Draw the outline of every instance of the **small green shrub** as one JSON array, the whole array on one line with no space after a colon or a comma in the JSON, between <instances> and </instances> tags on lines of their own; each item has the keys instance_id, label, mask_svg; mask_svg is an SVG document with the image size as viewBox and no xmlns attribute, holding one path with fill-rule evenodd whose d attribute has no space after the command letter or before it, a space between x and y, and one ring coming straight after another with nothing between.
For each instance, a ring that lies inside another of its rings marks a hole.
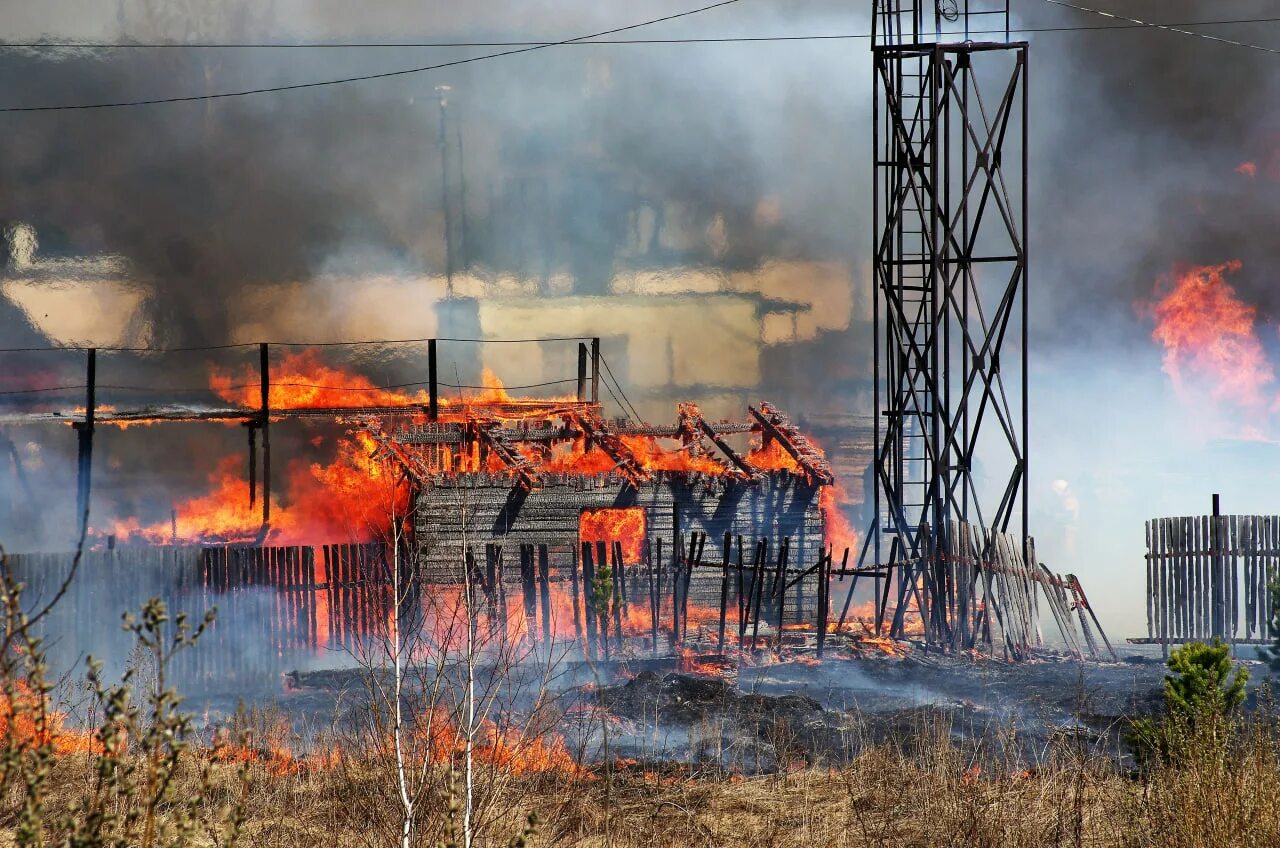
<instances>
[{"instance_id":1,"label":"small green shrub","mask_svg":"<svg viewBox=\"0 0 1280 848\"><path fill-rule=\"evenodd\" d=\"M1156 718L1140 718L1132 722L1129 740L1141 764L1149 766L1155 757L1167 763L1181 761L1196 755L1222 756L1232 736L1234 718L1245 699L1249 670L1232 663L1229 646L1216 639L1210 644L1191 642L1173 651L1166 662L1170 672L1164 680L1164 714Z\"/></svg>"}]
</instances>

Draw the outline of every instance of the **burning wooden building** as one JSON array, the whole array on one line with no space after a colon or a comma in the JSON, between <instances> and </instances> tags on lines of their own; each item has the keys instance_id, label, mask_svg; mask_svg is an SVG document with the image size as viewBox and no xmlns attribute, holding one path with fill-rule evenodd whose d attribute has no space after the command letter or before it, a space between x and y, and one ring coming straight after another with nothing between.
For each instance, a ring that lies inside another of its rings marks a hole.
<instances>
[{"instance_id":1,"label":"burning wooden building","mask_svg":"<svg viewBox=\"0 0 1280 848\"><path fill-rule=\"evenodd\" d=\"M577 401L504 401L470 407L464 419L430 422L388 417L369 423L371 434L388 457L394 457L412 482L412 527L420 574L431 583L457 580L469 553L491 546L545 545L552 568L572 569L582 543L617 543L625 565L651 561L665 540L668 553L679 538L700 534L717 540L728 535L786 540L794 563L817 563L824 549L832 473L823 455L782 412L765 403L747 408L749 419L708 423L693 403L680 404L677 423L665 427L603 418L596 403ZM734 447L732 441L755 441L754 447Z\"/></svg>"}]
</instances>

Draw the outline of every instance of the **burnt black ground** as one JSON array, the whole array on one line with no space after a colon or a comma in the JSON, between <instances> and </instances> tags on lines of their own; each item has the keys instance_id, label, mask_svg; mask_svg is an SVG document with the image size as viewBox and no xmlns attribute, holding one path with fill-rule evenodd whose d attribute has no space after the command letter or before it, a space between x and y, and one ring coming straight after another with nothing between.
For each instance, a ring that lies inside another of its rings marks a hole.
<instances>
[{"instance_id":1,"label":"burnt black ground","mask_svg":"<svg viewBox=\"0 0 1280 848\"><path fill-rule=\"evenodd\" d=\"M870 744L888 743L911 749L944 733L968 749L1014 755L1032 765L1057 741L1067 739L1126 762L1122 736L1129 719L1158 711L1165 668L1158 656L1132 653L1120 662L1080 662L1050 653L1022 663L924 653L919 648L906 655L824 660L821 664L796 661L727 669L719 674L682 673L674 659L647 659L604 667L598 664L568 663L555 675L564 735L586 759L622 757L645 763L684 763L764 772L798 762L837 765ZM289 674L278 691L258 693L252 701L289 717L300 732L328 726L363 709L366 675L356 670L342 669ZM214 722L233 713L240 697L227 692L192 700ZM1251 694L1270 679L1267 668L1242 656L1251 671Z\"/></svg>"},{"instance_id":2,"label":"burnt black ground","mask_svg":"<svg viewBox=\"0 0 1280 848\"><path fill-rule=\"evenodd\" d=\"M1031 766L1064 738L1127 763L1123 736L1130 719L1159 711L1165 666L1158 658L1136 656L1122 662L1096 663L1046 655L1021 664L915 653L909 656L826 661L820 665L785 663L741 669L734 681L676 673L643 672L625 683L600 690L601 704L634 727L634 739L619 735L618 746L633 743L638 751L662 751L685 761L718 760L722 765L769 770L795 760L836 765L869 744L890 743L909 750L943 732L963 747L1016 757ZM1264 666L1250 662L1252 693L1269 679Z\"/></svg>"}]
</instances>

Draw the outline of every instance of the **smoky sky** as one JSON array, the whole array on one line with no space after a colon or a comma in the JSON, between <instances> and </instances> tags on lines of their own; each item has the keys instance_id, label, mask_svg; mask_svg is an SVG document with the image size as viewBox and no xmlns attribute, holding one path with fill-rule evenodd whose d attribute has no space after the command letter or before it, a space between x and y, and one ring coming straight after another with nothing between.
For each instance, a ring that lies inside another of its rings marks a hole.
<instances>
[{"instance_id":1,"label":"smoky sky","mask_svg":"<svg viewBox=\"0 0 1280 848\"><path fill-rule=\"evenodd\" d=\"M1097 33L1044 34L1032 42L1032 274L1041 345L1069 344L1105 331L1133 332L1134 302L1149 298L1158 278L1179 268L1242 259L1245 268L1231 279L1243 296L1270 315L1279 307L1272 280L1279 255L1271 224L1280 208L1280 182L1273 161L1280 146L1280 121L1271 106L1280 69L1277 55L1166 32L1129 30ZM1243 19L1274 14L1273 5L1255 2L1219 4L1127 0L1105 4L1107 9L1144 20L1175 23L1217 19ZM1272 24L1207 27L1200 31L1274 47L1280 43L1280 31ZM1065 10L1034 16L1035 23L1074 26L1107 22ZM1247 160L1258 164L1256 178L1235 172Z\"/></svg>"},{"instance_id":2,"label":"smoky sky","mask_svg":"<svg viewBox=\"0 0 1280 848\"><path fill-rule=\"evenodd\" d=\"M568 270L582 293L603 293L640 207L662 212L676 202L698 229L720 218L728 245L713 255L701 246L654 249L649 261L751 267L772 256L848 256L848 236L864 218L854 176L863 169L842 148L865 105L801 78L785 67L798 54L773 52L754 65L748 54L637 47L552 50L401 78L281 94L122 109L10 114L5 118L6 152L0 159L0 220L35 225L44 255L123 254L151 295L147 310L156 340L168 344L219 343L230 335L226 306L244 291L268 282L305 282L324 270L444 273L443 216L445 191L454 210L455 266L538 277ZM6 94L7 105L86 103L228 91L363 74L458 59L484 50L79 50L10 50L0 54L0 72L24 84ZM442 176L439 113L434 86L449 84L448 171ZM784 225L762 227L756 208L766 195L781 199ZM842 52L808 59L820 78L847 60ZM474 25L445 32L476 35ZM421 36L438 38L443 30L427 28ZM266 38L251 29L240 40Z\"/></svg>"}]
</instances>

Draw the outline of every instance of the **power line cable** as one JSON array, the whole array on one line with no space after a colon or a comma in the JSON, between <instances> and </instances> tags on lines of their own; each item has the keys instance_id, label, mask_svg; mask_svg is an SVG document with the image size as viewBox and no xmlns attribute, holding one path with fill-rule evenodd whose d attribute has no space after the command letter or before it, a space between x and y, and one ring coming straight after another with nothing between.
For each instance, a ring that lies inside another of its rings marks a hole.
<instances>
[{"instance_id":1,"label":"power line cable","mask_svg":"<svg viewBox=\"0 0 1280 848\"><path fill-rule=\"evenodd\" d=\"M579 46L744 43L867 39L872 37L870 33L844 33L840 34L811 34L780 36L744 36L635 39L598 39L587 37L567 42L521 41L354 42L250 43L153 43L135 42L113 43L72 42L0 42L0 49L67 49L114 50L141 49L375 49L442 48ZM1211 26L1280 22L1280 17L1189 21L1158 25L1140 22L1104 25L1024 27L976 30L970 30L968 35L1002 35L1006 33L1049 33L1147 29L1155 26L1176 27ZM1109 15L1119 20L1132 20Z\"/></svg>"},{"instance_id":2,"label":"power line cable","mask_svg":"<svg viewBox=\"0 0 1280 848\"><path fill-rule=\"evenodd\" d=\"M537 343L587 341L590 337L495 338L490 339L437 337L434 338L354 340L322 342L277 341L237 343L214 345L173 347L167 348L163 347L85 346L63 346L0 348L0 353L83 352L92 349L99 352L158 353L200 352L244 348L253 348L265 343L273 347L349 347L425 343L430 341L487 344Z\"/></svg>"},{"instance_id":3,"label":"power line cable","mask_svg":"<svg viewBox=\"0 0 1280 848\"><path fill-rule=\"evenodd\" d=\"M431 65L335 79L210 94L136 100L78 104L0 107L0 113L81 110L130 107L171 103L202 101L322 87L416 74L565 45L587 39L598 38L691 16L714 9L734 4L741 0L720 0L709 5L625 26L555 42L543 43Z\"/></svg>"},{"instance_id":4,"label":"power line cable","mask_svg":"<svg viewBox=\"0 0 1280 848\"><path fill-rule=\"evenodd\" d=\"M614 376L602 352L601 354L601 361L609 378L612 380L618 391L626 401L627 406L623 410L628 408L635 417L637 421L642 421L641 417L635 408L627 398L620 384ZM606 389L609 385L606 381Z\"/></svg>"},{"instance_id":5,"label":"power line cable","mask_svg":"<svg viewBox=\"0 0 1280 848\"><path fill-rule=\"evenodd\" d=\"M162 387L95 384L97 390L154 392L158 394L169 393L216 393L220 391L233 391L259 388L261 383L251 383L214 388L210 387ZM370 387L324 385L293 382L273 382L269 384L273 388L302 388L333 391L362 392L386 391L430 385L428 381L419 381ZM77 384L0 391L0 395L16 395L78 390L87 388L86 384ZM577 383L575 377L532 384L501 386L503 391L517 391ZM451 384L439 381L438 385L450 388L460 388L482 390L496 388L492 386L463 384Z\"/></svg>"},{"instance_id":6,"label":"power line cable","mask_svg":"<svg viewBox=\"0 0 1280 848\"><path fill-rule=\"evenodd\" d=\"M1133 25L1158 29L1193 37L1273 54L1280 54L1280 49L1272 48L1256 44L1194 31L1183 28L1187 25L1151 23L1140 19L1088 7L1064 0L1043 0L1048 3L1112 19L1126 21Z\"/></svg>"}]
</instances>

